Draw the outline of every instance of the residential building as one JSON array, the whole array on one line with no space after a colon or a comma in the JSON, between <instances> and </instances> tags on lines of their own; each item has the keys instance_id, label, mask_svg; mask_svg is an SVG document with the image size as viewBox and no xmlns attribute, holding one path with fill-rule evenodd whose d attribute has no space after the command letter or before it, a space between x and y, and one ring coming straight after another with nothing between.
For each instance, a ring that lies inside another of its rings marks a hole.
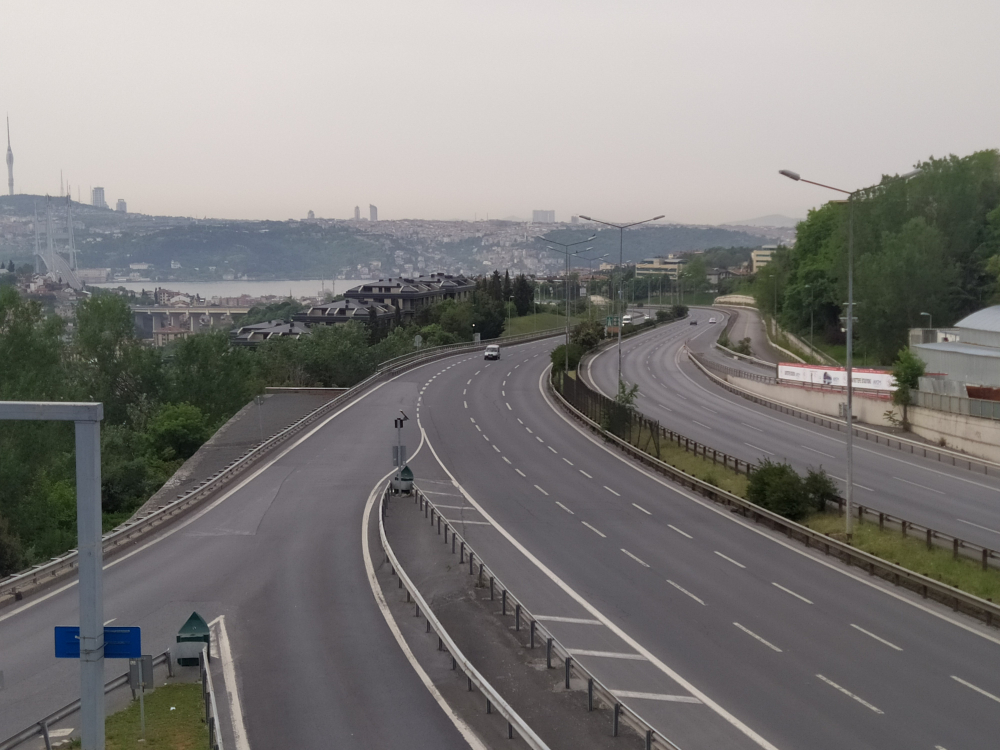
<instances>
[{"instance_id":1,"label":"residential building","mask_svg":"<svg viewBox=\"0 0 1000 750\"><path fill-rule=\"evenodd\" d=\"M153 343L156 348L162 348L173 341L194 335L194 331L188 328L183 328L176 326L166 326L153 330Z\"/></svg>"},{"instance_id":2,"label":"residential building","mask_svg":"<svg viewBox=\"0 0 1000 750\"><path fill-rule=\"evenodd\" d=\"M665 257L660 257L650 258L636 264L636 276L665 275L673 280L678 279L680 274L687 263L689 259L676 254L670 254Z\"/></svg>"},{"instance_id":3,"label":"residential building","mask_svg":"<svg viewBox=\"0 0 1000 750\"><path fill-rule=\"evenodd\" d=\"M555 214L554 210L533 210L533 215L532 222L540 224L550 224L555 223Z\"/></svg>"},{"instance_id":4,"label":"residential building","mask_svg":"<svg viewBox=\"0 0 1000 750\"><path fill-rule=\"evenodd\" d=\"M115 211L122 213L127 213L127 205L125 200L119 198L116 203Z\"/></svg>"},{"instance_id":5,"label":"residential building","mask_svg":"<svg viewBox=\"0 0 1000 750\"><path fill-rule=\"evenodd\" d=\"M105 200L105 192L103 187L94 187L92 190L92 206L100 208L109 208Z\"/></svg>"},{"instance_id":6,"label":"residential building","mask_svg":"<svg viewBox=\"0 0 1000 750\"><path fill-rule=\"evenodd\" d=\"M354 220L359 222L361 218L360 213L360 207L356 205L354 209Z\"/></svg>"},{"instance_id":7,"label":"residential building","mask_svg":"<svg viewBox=\"0 0 1000 750\"><path fill-rule=\"evenodd\" d=\"M758 249L754 249L751 253L751 272L756 273L771 262L774 253L778 247L777 245L765 245Z\"/></svg>"},{"instance_id":8,"label":"residential building","mask_svg":"<svg viewBox=\"0 0 1000 750\"><path fill-rule=\"evenodd\" d=\"M314 305L304 312L293 315L294 321L309 325L329 325L357 321L363 323L370 323L373 319L379 323L391 321L395 316L395 308L392 304L370 303L366 304L350 299L345 299L319 305Z\"/></svg>"},{"instance_id":9,"label":"residential building","mask_svg":"<svg viewBox=\"0 0 1000 750\"><path fill-rule=\"evenodd\" d=\"M297 339L304 335L308 335L310 331L304 324L281 320L272 320L265 322L243 326L233 329L230 334L231 342L236 345L255 346L271 338L290 337Z\"/></svg>"},{"instance_id":10,"label":"residential building","mask_svg":"<svg viewBox=\"0 0 1000 750\"><path fill-rule=\"evenodd\" d=\"M401 278L373 281L348 290L345 294L345 298L356 301L364 305L375 303L398 307L404 320L412 318L418 311L436 302L448 300L463 301L470 298L475 288L475 282L460 275L456 276L439 273L413 278Z\"/></svg>"},{"instance_id":11,"label":"residential building","mask_svg":"<svg viewBox=\"0 0 1000 750\"><path fill-rule=\"evenodd\" d=\"M378 221L378 210L376 206L370 204L369 208L370 214L369 218L372 223Z\"/></svg>"},{"instance_id":12,"label":"residential building","mask_svg":"<svg viewBox=\"0 0 1000 750\"><path fill-rule=\"evenodd\" d=\"M109 268L78 268L75 273L82 283L103 283L108 281L111 277L112 270Z\"/></svg>"}]
</instances>

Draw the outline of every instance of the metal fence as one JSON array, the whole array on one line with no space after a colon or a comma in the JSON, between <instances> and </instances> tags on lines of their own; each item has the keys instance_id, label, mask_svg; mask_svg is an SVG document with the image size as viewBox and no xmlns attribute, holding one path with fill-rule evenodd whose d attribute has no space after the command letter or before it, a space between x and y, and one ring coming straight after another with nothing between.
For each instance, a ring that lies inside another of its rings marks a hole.
<instances>
[{"instance_id":1,"label":"metal fence","mask_svg":"<svg viewBox=\"0 0 1000 750\"><path fill-rule=\"evenodd\" d=\"M553 661L561 661L565 688L569 691L573 677L583 679L587 685L587 711L593 711L596 701L602 701L612 709L611 736L618 736L621 723L630 726L644 739L646 749L661 748L668 750L681 750L678 746L657 730L639 714L631 708L579 661L530 611L502 582L429 498L416 487L413 500L429 521L430 527L443 534L446 545L450 533L452 553L459 555L459 564L465 566L467 560L469 576L478 576L478 584L484 588L488 582L491 600L501 599L500 617L513 617L515 632L528 631L528 649L545 648L547 669L557 669ZM386 493L383 498L380 532L388 558L392 552L384 533L384 516L390 495ZM438 623L431 625L432 614L425 610L429 624L444 642ZM400 585L412 586L391 556L400 575ZM450 652L455 660L453 667L457 664L456 652Z\"/></svg>"},{"instance_id":2,"label":"metal fence","mask_svg":"<svg viewBox=\"0 0 1000 750\"><path fill-rule=\"evenodd\" d=\"M938 394L915 390L911 390L912 402L916 406L950 413L996 420L1000 420L1000 402L980 399L976 399Z\"/></svg>"},{"instance_id":3,"label":"metal fence","mask_svg":"<svg viewBox=\"0 0 1000 750\"><path fill-rule=\"evenodd\" d=\"M209 734L208 750L224 750L223 742L219 725L219 716L216 699L216 695L213 685L209 664L208 649L206 645L199 655L199 665L202 688L202 694L205 711L205 721Z\"/></svg>"}]
</instances>

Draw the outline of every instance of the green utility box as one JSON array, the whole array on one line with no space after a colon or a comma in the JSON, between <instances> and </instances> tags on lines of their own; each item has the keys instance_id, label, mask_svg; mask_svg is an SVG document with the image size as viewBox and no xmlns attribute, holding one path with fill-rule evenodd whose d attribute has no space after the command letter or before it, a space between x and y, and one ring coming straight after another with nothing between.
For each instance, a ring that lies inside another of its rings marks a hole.
<instances>
[{"instance_id":1,"label":"green utility box","mask_svg":"<svg viewBox=\"0 0 1000 750\"><path fill-rule=\"evenodd\" d=\"M199 662L199 656L202 650L207 644L210 648L211 638L210 629L206 622L197 612L193 612L186 622L181 627L176 637L177 646L174 651L177 664L181 666L197 666Z\"/></svg>"},{"instance_id":2,"label":"green utility box","mask_svg":"<svg viewBox=\"0 0 1000 750\"><path fill-rule=\"evenodd\" d=\"M399 478L392 478L392 487L395 493L408 494L412 491L414 479L414 475L412 471L408 466L404 466L399 474Z\"/></svg>"}]
</instances>

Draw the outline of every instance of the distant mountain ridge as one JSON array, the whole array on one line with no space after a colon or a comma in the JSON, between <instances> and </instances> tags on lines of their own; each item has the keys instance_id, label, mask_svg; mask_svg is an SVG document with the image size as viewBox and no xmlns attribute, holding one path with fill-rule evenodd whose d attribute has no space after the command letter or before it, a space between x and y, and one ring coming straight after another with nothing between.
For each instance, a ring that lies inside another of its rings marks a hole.
<instances>
[{"instance_id":1,"label":"distant mountain ridge","mask_svg":"<svg viewBox=\"0 0 1000 750\"><path fill-rule=\"evenodd\" d=\"M803 219L797 219L777 214L773 214L746 220L725 222L719 226L740 226L763 227L794 228Z\"/></svg>"}]
</instances>

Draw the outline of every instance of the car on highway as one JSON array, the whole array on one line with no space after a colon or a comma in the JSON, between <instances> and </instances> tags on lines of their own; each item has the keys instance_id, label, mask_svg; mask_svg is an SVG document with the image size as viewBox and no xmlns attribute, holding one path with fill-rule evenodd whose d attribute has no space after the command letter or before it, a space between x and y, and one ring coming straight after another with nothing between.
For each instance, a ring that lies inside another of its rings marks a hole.
<instances>
[{"instance_id":1,"label":"car on highway","mask_svg":"<svg viewBox=\"0 0 1000 750\"><path fill-rule=\"evenodd\" d=\"M689 325L697 325L698 322L697 319L692 318L689 323Z\"/></svg>"},{"instance_id":2,"label":"car on highway","mask_svg":"<svg viewBox=\"0 0 1000 750\"><path fill-rule=\"evenodd\" d=\"M500 349L499 345L495 345L490 345L485 349L484 356L485 360L500 360Z\"/></svg>"},{"instance_id":3,"label":"car on highway","mask_svg":"<svg viewBox=\"0 0 1000 750\"><path fill-rule=\"evenodd\" d=\"M708 321L709 324L714 324L717 322L715 317L710 317Z\"/></svg>"},{"instance_id":4,"label":"car on highway","mask_svg":"<svg viewBox=\"0 0 1000 750\"><path fill-rule=\"evenodd\" d=\"M630 314L625 314L622 318L622 322L624 325L631 324L634 317Z\"/></svg>"}]
</instances>

